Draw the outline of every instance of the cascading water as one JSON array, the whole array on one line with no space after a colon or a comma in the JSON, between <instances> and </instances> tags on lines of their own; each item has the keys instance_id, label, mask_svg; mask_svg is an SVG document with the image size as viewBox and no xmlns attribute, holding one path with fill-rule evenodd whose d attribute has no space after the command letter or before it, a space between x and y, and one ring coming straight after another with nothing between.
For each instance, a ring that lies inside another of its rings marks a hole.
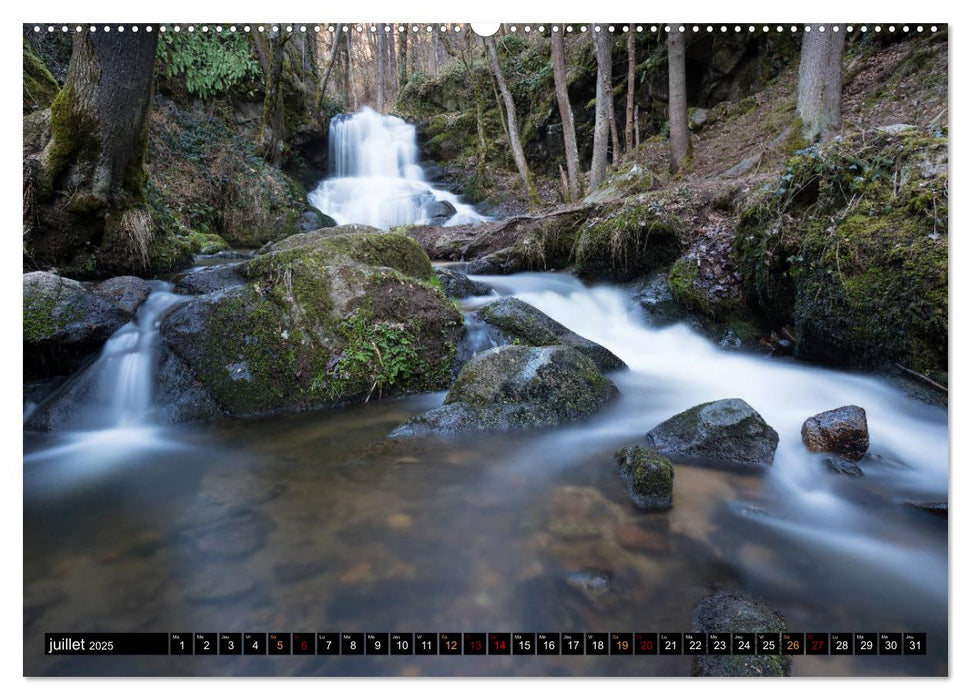
<instances>
[{"instance_id":1,"label":"cascading water","mask_svg":"<svg viewBox=\"0 0 971 700\"><path fill-rule=\"evenodd\" d=\"M308 198L313 206L332 217L339 224L362 224L384 229L401 225L436 223L447 226L480 222L488 220L454 194L431 186L418 162L418 149L415 128L401 119L366 108L359 113L338 115L331 120L329 131L329 158L332 176L321 182Z\"/></svg>"},{"instance_id":2,"label":"cascading water","mask_svg":"<svg viewBox=\"0 0 971 700\"><path fill-rule=\"evenodd\" d=\"M519 297L579 334L607 347L627 363L631 370L612 375L622 394L616 406L595 420L537 439L518 456L522 465L549 464L552 453L561 467L586 459L604 445L618 446L625 440L639 440L651 428L675 414L703 402L732 397L744 398L779 432L780 440L773 467L766 473L764 497L756 509L739 504L738 517L756 521L761 537L770 531L796 545L812 547L820 561L842 571L833 575L834 586L846 576L860 582L877 575L884 590L917 597L938 609L947 601L947 556L938 537L911 527L909 502L948 500L948 435L946 411L911 399L880 379L722 349L682 324L659 328L649 327L625 290L606 286L589 288L569 274L525 273L511 276L470 276L504 294ZM873 461L865 464L866 478L850 481L825 473L821 457L805 450L800 437L801 424L812 414L849 404L861 405L867 412ZM773 569L761 574L783 580L793 574ZM481 297L467 300L473 307L489 300Z\"/></svg>"},{"instance_id":3,"label":"cascading water","mask_svg":"<svg viewBox=\"0 0 971 700\"><path fill-rule=\"evenodd\" d=\"M187 297L173 293L173 284L161 281L150 281L152 290L131 321L120 328L107 340L98 358L88 367L69 380L53 398L62 413L58 444L26 456L23 462L46 461L54 457L71 456L70 466L75 472L84 470L85 465L102 466L131 457L133 452L162 447L171 443L159 438L159 426L153 423L155 384L160 343L159 326L164 313ZM25 421L30 417L31 412L25 412Z\"/></svg>"}]
</instances>

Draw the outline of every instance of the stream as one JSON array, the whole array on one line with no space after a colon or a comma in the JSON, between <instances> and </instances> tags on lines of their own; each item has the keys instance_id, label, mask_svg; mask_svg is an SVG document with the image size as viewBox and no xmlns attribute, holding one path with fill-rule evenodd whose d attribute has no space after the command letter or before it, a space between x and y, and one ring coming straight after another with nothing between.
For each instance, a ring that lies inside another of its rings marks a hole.
<instances>
[{"instance_id":1,"label":"stream","mask_svg":"<svg viewBox=\"0 0 971 700\"><path fill-rule=\"evenodd\" d=\"M566 273L524 273L505 277L472 277L534 305L579 334L605 345L631 368L611 375L622 395L609 409L585 422L532 433L394 442L383 437L403 420L442 403L442 392L337 409L176 427L152 425L150 409L132 413L121 407L152 405L142 361L152 362L158 316L175 296L160 282L124 339L119 330L91 371L124 394L96 391L89 424L61 433L24 433L24 674L31 675L307 674L344 675L688 675L692 657L444 657L44 657L39 639L49 631L406 631L690 631L693 606L718 587L736 587L759 594L785 615L789 630L809 632L927 632L927 656L795 656L792 675L947 675L947 522L906 505L906 501L946 500L948 477L947 413L911 399L881 379L722 349L685 325L653 328L625 289L586 285ZM731 397L746 399L781 435L773 467L762 475L676 464L673 510L645 515L631 505L611 455L661 421L697 403ZM829 474L800 443L800 425L810 415L851 402L867 409L872 446L861 480ZM591 569L609 573L608 589L576 585ZM462 302L468 312L494 297L474 297Z\"/></svg>"}]
</instances>

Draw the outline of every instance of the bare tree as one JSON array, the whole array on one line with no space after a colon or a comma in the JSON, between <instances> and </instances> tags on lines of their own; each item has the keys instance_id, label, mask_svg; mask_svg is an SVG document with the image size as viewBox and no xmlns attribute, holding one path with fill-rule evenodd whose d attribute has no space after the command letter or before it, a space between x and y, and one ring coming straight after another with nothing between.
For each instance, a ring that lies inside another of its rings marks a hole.
<instances>
[{"instance_id":1,"label":"bare tree","mask_svg":"<svg viewBox=\"0 0 971 700\"><path fill-rule=\"evenodd\" d=\"M349 112L355 111L354 88L352 55L351 32L349 29L345 34L345 109Z\"/></svg>"},{"instance_id":2,"label":"bare tree","mask_svg":"<svg viewBox=\"0 0 971 700\"><path fill-rule=\"evenodd\" d=\"M321 79L318 89L316 101L315 100L316 110L319 112L322 106L330 76L334 66L337 60L339 48L341 44L338 33L335 31L332 36L332 43L328 62Z\"/></svg>"},{"instance_id":3,"label":"bare tree","mask_svg":"<svg viewBox=\"0 0 971 700\"><path fill-rule=\"evenodd\" d=\"M593 31L593 38L597 67L596 101L593 150L591 162L590 187L592 191L601 185L606 176L608 142L610 137L609 116L611 111L608 104L612 99L610 82L611 66L610 48L605 31Z\"/></svg>"},{"instance_id":4,"label":"bare tree","mask_svg":"<svg viewBox=\"0 0 971 700\"><path fill-rule=\"evenodd\" d=\"M385 109L386 69L385 35L382 25L378 25L377 30L375 59L377 66L377 111L383 113Z\"/></svg>"},{"instance_id":5,"label":"bare tree","mask_svg":"<svg viewBox=\"0 0 971 700\"><path fill-rule=\"evenodd\" d=\"M836 32L827 26L825 31L819 31L815 27L803 37L800 61L797 108L802 125L802 136L812 142L829 132L839 129L841 125L842 54L845 41L845 25L836 25Z\"/></svg>"},{"instance_id":6,"label":"bare tree","mask_svg":"<svg viewBox=\"0 0 971 700\"><path fill-rule=\"evenodd\" d=\"M628 70L627 79L627 92L625 138L626 156L630 157L633 153L634 139L635 99L636 61L635 38L635 28L633 22L629 26L627 41Z\"/></svg>"},{"instance_id":7,"label":"bare tree","mask_svg":"<svg viewBox=\"0 0 971 700\"><path fill-rule=\"evenodd\" d=\"M670 166L673 174L681 168L691 152L687 114L687 98L685 58L685 34L673 26L667 38L669 90L669 121L671 160Z\"/></svg>"},{"instance_id":8,"label":"bare tree","mask_svg":"<svg viewBox=\"0 0 971 700\"><path fill-rule=\"evenodd\" d=\"M408 82L409 68L409 54L408 35L409 29L407 25L404 25L404 31L399 31L399 44L398 48L400 77L399 78L399 87L403 87Z\"/></svg>"},{"instance_id":9,"label":"bare tree","mask_svg":"<svg viewBox=\"0 0 971 700\"><path fill-rule=\"evenodd\" d=\"M564 47L564 41L565 25L560 24L557 31L552 31L551 48L554 76L555 90L563 131L564 146L567 169L567 193L570 200L578 200L582 195L582 185L573 113L568 94L567 75Z\"/></svg>"},{"instance_id":10,"label":"bare tree","mask_svg":"<svg viewBox=\"0 0 971 700\"><path fill-rule=\"evenodd\" d=\"M392 100L396 96L400 86L398 79L397 57L396 56L394 34L394 24L385 26L389 28L386 45L388 73L389 93L392 97Z\"/></svg>"},{"instance_id":11,"label":"bare tree","mask_svg":"<svg viewBox=\"0 0 971 700\"><path fill-rule=\"evenodd\" d=\"M498 58L494 37L489 37L485 39L489 60L498 85L499 91L505 104L510 145L516 166L525 187L532 207L538 203L538 198L524 153L518 129L515 106L512 95L505 81Z\"/></svg>"}]
</instances>

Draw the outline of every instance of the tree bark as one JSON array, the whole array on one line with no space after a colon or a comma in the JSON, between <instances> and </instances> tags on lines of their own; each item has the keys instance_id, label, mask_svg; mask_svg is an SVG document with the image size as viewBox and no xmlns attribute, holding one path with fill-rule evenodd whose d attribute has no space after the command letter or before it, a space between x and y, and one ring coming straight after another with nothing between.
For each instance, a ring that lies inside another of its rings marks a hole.
<instances>
[{"instance_id":1,"label":"tree bark","mask_svg":"<svg viewBox=\"0 0 971 700\"><path fill-rule=\"evenodd\" d=\"M345 56L346 60L345 83L345 109L349 112L353 112L355 109L352 54L351 35L351 27L345 34Z\"/></svg>"},{"instance_id":2,"label":"tree bark","mask_svg":"<svg viewBox=\"0 0 971 700\"><path fill-rule=\"evenodd\" d=\"M551 39L551 48L554 74L555 90L563 131L564 146L567 169L568 197L572 202L582 197L582 186L574 120L572 108L569 100L564 45L565 25L560 24L559 31L552 32Z\"/></svg>"},{"instance_id":3,"label":"tree bark","mask_svg":"<svg viewBox=\"0 0 971 700\"><path fill-rule=\"evenodd\" d=\"M669 123L671 160L670 167L672 173L677 173L691 153L691 147L688 128L685 56L685 36L673 26L667 38L669 90Z\"/></svg>"},{"instance_id":4,"label":"tree bark","mask_svg":"<svg viewBox=\"0 0 971 700\"><path fill-rule=\"evenodd\" d=\"M633 153L634 144L635 94L636 69L635 28L633 22L629 26L627 41L628 70L627 79L627 92L625 138L626 155L628 159Z\"/></svg>"},{"instance_id":5,"label":"tree bark","mask_svg":"<svg viewBox=\"0 0 971 700\"><path fill-rule=\"evenodd\" d=\"M399 33L399 44L398 48L399 62L399 89L407 83L409 74L408 53L408 37L409 27L405 24L405 31Z\"/></svg>"},{"instance_id":6,"label":"tree bark","mask_svg":"<svg viewBox=\"0 0 971 700\"><path fill-rule=\"evenodd\" d=\"M285 107L282 81L286 46L290 35L279 30L267 38L270 69L265 81L265 91L263 115L261 127L260 150L264 158L275 166L279 167L283 159L282 145L285 138Z\"/></svg>"},{"instance_id":7,"label":"tree bark","mask_svg":"<svg viewBox=\"0 0 971 700\"><path fill-rule=\"evenodd\" d=\"M611 62L609 45L604 31L592 33L597 66L596 100L593 151L591 162L590 189L594 190L601 185L606 176L608 142L610 137L609 114L608 102L612 99L610 84Z\"/></svg>"},{"instance_id":8,"label":"tree bark","mask_svg":"<svg viewBox=\"0 0 971 700\"><path fill-rule=\"evenodd\" d=\"M377 76L377 111L383 113L385 109L386 71L386 63L385 40L383 26L379 24L377 27L376 50Z\"/></svg>"},{"instance_id":9,"label":"tree bark","mask_svg":"<svg viewBox=\"0 0 971 700\"><path fill-rule=\"evenodd\" d=\"M510 145L517 169L526 189L526 193L529 198L531 207L538 203L537 195L532 180L519 135L514 101L505 81L498 59L494 38L490 36L485 39L490 63L506 108Z\"/></svg>"},{"instance_id":10,"label":"tree bark","mask_svg":"<svg viewBox=\"0 0 971 700\"><path fill-rule=\"evenodd\" d=\"M842 54L845 41L845 27L839 24L839 31L834 31L829 27L822 33L815 27L803 37L800 61L797 106L803 137L811 142L831 132L839 129L841 125Z\"/></svg>"},{"instance_id":11,"label":"tree bark","mask_svg":"<svg viewBox=\"0 0 971 700\"><path fill-rule=\"evenodd\" d=\"M341 43L339 39L339 35L335 32L333 38L333 42L330 53L329 61L324 71L318 90L316 102L316 110L319 112L322 106L330 76L337 59L339 48Z\"/></svg>"},{"instance_id":12,"label":"tree bark","mask_svg":"<svg viewBox=\"0 0 971 700\"><path fill-rule=\"evenodd\" d=\"M395 43L394 36L394 26L393 23L387 38L388 72L389 92L393 100L400 87Z\"/></svg>"}]
</instances>

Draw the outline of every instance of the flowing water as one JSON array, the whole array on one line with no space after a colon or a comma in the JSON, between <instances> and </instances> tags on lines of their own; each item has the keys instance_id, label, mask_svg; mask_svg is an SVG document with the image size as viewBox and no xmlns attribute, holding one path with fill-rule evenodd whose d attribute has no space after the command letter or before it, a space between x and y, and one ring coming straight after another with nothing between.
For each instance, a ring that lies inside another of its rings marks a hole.
<instances>
[{"instance_id":1,"label":"flowing water","mask_svg":"<svg viewBox=\"0 0 971 700\"><path fill-rule=\"evenodd\" d=\"M380 114L366 107L362 112L340 115L329 121L329 161L333 173L307 197L313 206L334 218L338 224L364 224L384 229L402 225L436 223L447 226L480 222L487 220L453 193L431 186L418 162L419 155L415 127L397 117Z\"/></svg>"},{"instance_id":2,"label":"flowing water","mask_svg":"<svg viewBox=\"0 0 971 700\"><path fill-rule=\"evenodd\" d=\"M169 674L686 675L691 657L45 657L40 653L44 631L690 631L692 606L718 586L754 591L785 615L791 631L911 631L928 633L927 657L796 656L793 675L947 674L947 523L904 504L907 500L946 500L948 463L946 412L909 399L878 379L720 349L684 325L653 329L623 289L585 286L567 274L533 273L503 277L477 277L503 294L514 294L619 355L631 368L611 375L623 394L608 410L582 423L526 434L392 442L383 437L401 421L441 403L441 393L315 412L174 428L152 426L145 407L145 372L116 361L122 347L154 353L152 310L139 314L137 338L113 337L94 371L123 395L99 394L115 421L87 431L24 435L24 612L26 674ZM699 402L738 396L752 404L781 435L775 463L764 475L676 464L673 508L668 513L644 514L631 507L611 455L662 420ZM805 417L849 402L867 409L873 458L864 463L865 478L850 480L827 473L801 446L798 430ZM583 585L590 570L609 573L611 586ZM149 297L153 307L167 304L164 288ZM465 299L468 310L489 298Z\"/></svg>"}]
</instances>

